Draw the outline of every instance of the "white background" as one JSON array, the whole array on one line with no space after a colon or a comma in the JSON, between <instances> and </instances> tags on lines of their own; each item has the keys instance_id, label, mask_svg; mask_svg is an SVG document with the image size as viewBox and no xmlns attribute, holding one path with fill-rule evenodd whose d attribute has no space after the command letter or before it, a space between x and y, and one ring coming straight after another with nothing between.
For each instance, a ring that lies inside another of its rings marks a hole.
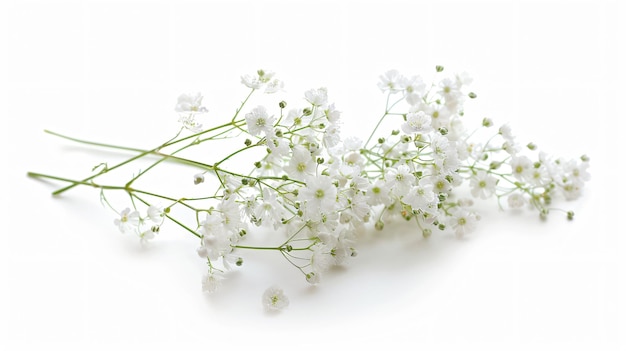
<instances>
[{"instance_id":1,"label":"white background","mask_svg":"<svg viewBox=\"0 0 626 351\"><path fill-rule=\"evenodd\" d=\"M624 236L620 137L623 133L624 63L624 6L617 1L502 1L345 1L114 1L7 1L0 6L1 40L2 186L0 349L28 349L33 346L85 349L120 347L172 348L176 346L285 349L383 347L446 349L541 350L622 350L626 349L626 246ZM78 188L57 199L49 195L58 185L27 179L27 170L78 178L88 175L92 166L117 156L83 148L43 133L44 128L85 139L149 148L171 136L176 127L175 99L182 92L203 91L210 118L231 115L246 92L238 77L265 67L286 81L284 97L292 107L300 103L303 90L325 86L343 114L345 134L365 137L384 107L384 97L376 87L379 74L392 68L431 79L436 65L443 65L448 73L467 71L475 79L472 88L479 96L467 105L467 121L490 117L498 123L509 123L520 140L533 141L549 153L573 158L585 153L591 157L591 179L581 200L563 205L578 214L572 223L557 215L542 223L534 213L500 213L494 204L478 204L483 218L476 233L461 241L441 234L426 241L414 239L407 228L390 228L386 238L362 245L359 257L348 266L327 276L322 285L312 288L279 257L252 255L219 294L206 298L199 289L204 264L194 254L196 242L181 231L165 230L149 248L141 248L136 238L121 235L112 224L112 213L101 208L96 191ZM275 282L283 287L292 301L288 309L277 315L264 313L259 300L264 289Z\"/></svg>"}]
</instances>

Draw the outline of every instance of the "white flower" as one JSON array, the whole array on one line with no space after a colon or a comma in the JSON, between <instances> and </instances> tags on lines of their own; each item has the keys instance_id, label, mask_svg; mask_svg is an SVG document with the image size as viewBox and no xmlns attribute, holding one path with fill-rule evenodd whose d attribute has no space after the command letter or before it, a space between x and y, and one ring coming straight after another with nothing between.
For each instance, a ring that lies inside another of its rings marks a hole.
<instances>
[{"instance_id":1,"label":"white flower","mask_svg":"<svg viewBox=\"0 0 626 351\"><path fill-rule=\"evenodd\" d=\"M339 124L333 123L330 124L330 125L326 127L326 129L324 133L324 137L323 141L325 146L330 149L339 144L341 140L340 132L340 128Z\"/></svg>"},{"instance_id":2,"label":"white flower","mask_svg":"<svg viewBox=\"0 0 626 351\"><path fill-rule=\"evenodd\" d=\"M267 289L266 289L262 296L262 303L264 307L267 311L278 311L284 309L289 306L289 300L285 294L284 294L283 290L276 286L273 286Z\"/></svg>"},{"instance_id":3,"label":"white flower","mask_svg":"<svg viewBox=\"0 0 626 351\"><path fill-rule=\"evenodd\" d=\"M264 92L267 94L271 94L283 90L284 86L284 82L281 81L281 80L275 79L267 83L266 87Z\"/></svg>"},{"instance_id":4,"label":"white flower","mask_svg":"<svg viewBox=\"0 0 626 351\"><path fill-rule=\"evenodd\" d=\"M247 121L248 130L251 135L258 135L262 132L264 132L269 135L273 129L273 125L275 120L273 116L271 118L268 114L264 106L258 106L249 113L245 115L246 123Z\"/></svg>"},{"instance_id":5,"label":"white flower","mask_svg":"<svg viewBox=\"0 0 626 351\"><path fill-rule=\"evenodd\" d=\"M182 94L178 97L178 101L175 107L175 112L186 113L205 113L209 111L202 105L202 101L203 97L199 92L194 94Z\"/></svg>"},{"instance_id":6,"label":"white flower","mask_svg":"<svg viewBox=\"0 0 626 351\"><path fill-rule=\"evenodd\" d=\"M269 221L275 228L280 224L284 214L284 208L277 200L275 191L265 186L262 193L261 203L255 207L254 214L257 220L261 221L261 223L265 223Z\"/></svg>"},{"instance_id":7,"label":"white flower","mask_svg":"<svg viewBox=\"0 0 626 351\"><path fill-rule=\"evenodd\" d=\"M295 179L299 180L303 180L306 176L314 174L316 169L316 164L311 154L307 149L300 145L296 145L293 149L293 153L288 165L285 168L285 170L289 176Z\"/></svg>"},{"instance_id":8,"label":"white flower","mask_svg":"<svg viewBox=\"0 0 626 351\"><path fill-rule=\"evenodd\" d=\"M407 134L420 133L429 133L432 129L431 122L432 118L424 113L423 111L420 111L416 113L411 113L407 114L407 121L401 125L401 129Z\"/></svg>"},{"instance_id":9,"label":"white flower","mask_svg":"<svg viewBox=\"0 0 626 351\"><path fill-rule=\"evenodd\" d=\"M312 118L312 114L305 116L303 109L293 109L289 110L285 119L285 125L292 125L298 127L306 126L310 124ZM302 131L308 131L308 129Z\"/></svg>"},{"instance_id":10,"label":"white flower","mask_svg":"<svg viewBox=\"0 0 626 351\"><path fill-rule=\"evenodd\" d=\"M266 71L261 69L257 71L257 76L245 75L241 77L241 82L248 87L254 89L259 89L265 85L275 85L271 88L265 93L270 93L275 92L276 84L282 88L281 84L277 79L275 82L271 82L275 72L270 71Z\"/></svg>"},{"instance_id":11,"label":"white flower","mask_svg":"<svg viewBox=\"0 0 626 351\"><path fill-rule=\"evenodd\" d=\"M533 165L532 161L526 156L516 156L511 158L510 164L514 177L522 181L528 180L532 179L532 175Z\"/></svg>"},{"instance_id":12,"label":"white flower","mask_svg":"<svg viewBox=\"0 0 626 351\"><path fill-rule=\"evenodd\" d=\"M407 193L415 181L415 176L410 172L410 168L406 165L400 165L396 168L389 168L385 176L385 178L390 186L394 194L401 196Z\"/></svg>"},{"instance_id":13,"label":"white flower","mask_svg":"<svg viewBox=\"0 0 626 351\"><path fill-rule=\"evenodd\" d=\"M139 212L135 210L131 212L130 208L126 208L119 214L121 218L115 218L114 223L119 229L122 233L126 233L137 230L140 222L140 216Z\"/></svg>"},{"instance_id":14,"label":"white flower","mask_svg":"<svg viewBox=\"0 0 626 351\"><path fill-rule=\"evenodd\" d=\"M310 259L312 272L315 272L318 277L321 277L322 273L326 272L330 267L334 265L334 259L332 255L332 251L333 247L322 242L314 245L311 249L313 253L312 254Z\"/></svg>"},{"instance_id":15,"label":"white flower","mask_svg":"<svg viewBox=\"0 0 626 351\"><path fill-rule=\"evenodd\" d=\"M330 104L326 110L324 110L324 115L325 113L326 117L331 124L336 124L340 123L341 111L337 110L334 103Z\"/></svg>"},{"instance_id":16,"label":"white flower","mask_svg":"<svg viewBox=\"0 0 626 351\"><path fill-rule=\"evenodd\" d=\"M323 106L327 104L328 98L327 93L327 89L323 87L322 88L316 89L312 89L305 92L305 99L314 106Z\"/></svg>"},{"instance_id":17,"label":"white flower","mask_svg":"<svg viewBox=\"0 0 626 351\"><path fill-rule=\"evenodd\" d=\"M411 105L415 105L421 102L425 92L425 85L421 77L417 76L414 76L410 78L405 78L403 82L399 85L404 87L404 92L405 100Z\"/></svg>"},{"instance_id":18,"label":"white flower","mask_svg":"<svg viewBox=\"0 0 626 351\"><path fill-rule=\"evenodd\" d=\"M507 202L510 208L519 208L523 207L526 202L526 201L523 195L519 193L514 193L510 195L509 195L507 199Z\"/></svg>"},{"instance_id":19,"label":"white flower","mask_svg":"<svg viewBox=\"0 0 626 351\"><path fill-rule=\"evenodd\" d=\"M439 84L440 89L439 92L446 100L446 102L455 102L462 94L460 90L460 86L458 81L446 78L441 80Z\"/></svg>"},{"instance_id":20,"label":"white flower","mask_svg":"<svg viewBox=\"0 0 626 351\"><path fill-rule=\"evenodd\" d=\"M452 213L449 219L449 223L455 232L456 236L460 238L467 234L471 232L475 229L477 222L479 218L473 213L461 207L456 207L451 211Z\"/></svg>"},{"instance_id":21,"label":"white flower","mask_svg":"<svg viewBox=\"0 0 626 351\"><path fill-rule=\"evenodd\" d=\"M381 204L388 205L393 201L389 195L389 185L385 181L381 179L377 179L373 184L371 184L366 193L367 199L367 203L373 206Z\"/></svg>"},{"instance_id":22,"label":"white flower","mask_svg":"<svg viewBox=\"0 0 626 351\"><path fill-rule=\"evenodd\" d=\"M142 245L146 245L149 241L155 238L155 233L156 235L155 229L157 229L157 227L151 227L150 229L146 230L139 235L140 237L140 241Z\"/></svg>"},{"instance_id":23,"label":"white flower","mask_svg":"<svg viewBox=\"0 0 626 351\"><path fill-rule=\"evenodd\" d=\"M380 81L378 84L378 86L383 92L388 91L391 93L395 93L401 91L405 88L403 84L404 84L405 79L397 70L393 69L386 72L380 76Z\"/></svg>"},{"instance_id":24,"label":"white flower","mask_svg":"<svg viewBox=\"0 0 626 351\"><path fill-rule=\"evenodd\" d=\"M444 105L434 104L420 104L419 108L431 117L431 123L433 128L438 129L442 127L448 127L451 115L451 113L448 108Z\"/></svg>"},{"instance_id":25,"label":"white flower","mask_svg":"<svg viewBox=\"0 0 626 351\"><path fill-rule=\"evenodd\" d=\"M193 176L195 186L196 185L203 183L205 179L204 177L204 173L198 173Z\"/></svg>"},{"instance_id":26,"label":"white flower","mask_svg":"<svg viewBox=\"0 0 626 351\"><path fill-rule=\"evenodd\" d=\"M321 214L333 211L336 201L337 189L333 183L331 178L327 176L321 175L319 176L310 176L306 178L306 186L299 191L298 197L301 202L305 203L305 207L307 216L312 219L319 218Z\"/></svg>"},{"instance_id":27,"label":"white flower","mask_svg":"<svg viewBox=\"0 0 626 351\"><path fill-rule=\"evenodd\" d=\"M514 143L514 139L515 139L514 135L512 133L511 127L507 124L503 124L499 129L499 133L504 139L506 141L510 143Z\"/></svg>"},{"instance_id":28,"label":"white flower","mask_svg":"<svg viewBox=\"0 0 626 351\"><path fill-rule=\"evenodd\" d=\"M470 180L471 193L474 197L478 197L482 199L486 199L492 195L495 191L495 187L497 183L497 179L485 171L480 169L475 176Z\"/></svg>"},{"instance_id":29,"label":"white flower","mask_svg":"<svg viewBox=\"0 0 626 351\"><path fill-rule=\"evenodd\" d=\"M402 199L403 202L410 205L414 210L422 210L426 212L432 212L431 208L435 205L436 201L436 197L433 188L433 184L425 178L421 178L417 186L412 186L406 195Z\"/></svg>"},{"instance_id":30,"label":"white flower","mask_svg":"<svg viewBox=\"0 0 626 351\"><path fill-rule=\"evenodd\" d=\"M224 278L223 274L215 270L211 270L213 271L208 272L203 276L202 283L202 289L204 293L211 294L217 291L221 285L221 283Z\"/></svg>"},{"instance_id":31,"label":"white flower","mask_svg":"<svg viewBox=\"0 0 626 351\"><path fill-rule=\"evenodd\" d=\"M194 114L190 114L188 115L182 115L180 116L178 121L187 129L194 133L198 133L202 131L202 124L197 121Z\"/></svg>"},{"instance_id":32,"label":"white flower","mask_svg":"<svg viewBox=\"0 0 626 351\"><path fill-rule=\"evenodd\" d=\"M155 223L162 223L164 215L163 208L159 206L154 205L150 205L147 210L147 214L149 219Z\"/></svg>"},{"instance_id":33,"label":"white flower","mask_svg":"<svg viewBox=\"0 0 626 351\"><path fill-rule=\"evenodd\" d=\"M203 250L198 250L197 252L200 257L203 257L206 251L206 257L213 261L226 254L232 252L231 241L232 233L229 232L224 228L222 216L215 210L214 212L207 214L205 220L200 223L201 225L198 231L202 236L202 244Z\"/></svg>"}]
</instances>

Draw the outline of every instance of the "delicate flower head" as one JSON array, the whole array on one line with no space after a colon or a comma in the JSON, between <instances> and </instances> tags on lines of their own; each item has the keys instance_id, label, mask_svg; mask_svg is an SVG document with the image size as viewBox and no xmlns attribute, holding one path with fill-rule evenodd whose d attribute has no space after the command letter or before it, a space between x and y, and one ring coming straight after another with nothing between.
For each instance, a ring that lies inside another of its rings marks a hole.
<instances>
[{"instance_id":1,"label":"delicate flower head","mask_svg":"<svg viewBox=\"0 0 626 351\"><path fill-rule=\"evenodd\" d=\"M518 193L513 193L507 197L507 202L510 208L520 208L524 206L526 202L526 201L523 195Z\"/></svg>"},{"instance_id":2,"label":"delicate flower head","mask_svg":"<svg viewBox=\"0 0 626 351\"><path fill-rule=\"evenodd\" d=\"M288 165L284 168L287 174L295 179L300 180L304 180L306 176L313 175L315 171L316 165L315 161L310 152L302 146L298 145L294 147L291 158Z\"/></svg>"},{"instance_id":3,"label":"delicate flower head","mask_svg":"<svg viewBox=\"0 0 626 351\"><path fill-rule=\"evenodd\" d=\"M289 299L284 293L282 289L276 286L272 286L264 291L262 298L262 303L264 307L267 311L277 311L285 309L289 306Z\"/></svg>"},{"instance_id":4,"label":"delicate flower head","mask_svg":"<svg viewBox=\"0 0 626 351\"><path fill-rule=\"evenodd\" d=\"M321 214L333 211L336 201L337 189L333 183L332 179L327 176L321 175L319 176L310 176L306 178L306 186L299 191L299 200L305 204L306 214L312 219L317 219Z\"/></svg>"},{"instance_id":5,"label":"delicate flower head","mask_svg":"<svg viewBox=\"0 0 626 351\"><path fill-rule=\"evenodd\" d=\"M202 279L202 291L205 293L210 294L214 293L218 290L221 285L224 278L223 274L216 270L211 270L204 275Z\"/></svg>"},{"instance_id":6,"label":"delicate flower head","mask_svg":"<svg viewBox=\"0 0 626 351\"><path fill-rule=\"evenodd\" d=\"M405 78L400 74L398 70L393 69L386 72L380 76L380 81L377 86L384 92L389 91L387 92L394 93L399 92L405 89Z\"/></svg>"},{"instance_id":7,"label":"delicate flower head","mask_svg":"<svg viewBox=\"0 0 626 351\"><path fill-rule=\"evenodd\" d=\"M150 205L147 210L147 213L148 217L152 222L157 223L161 223L163 222L164 212L162 207L155 205Z\"/></svg>"},{"instance_id":8,"label":"delicate flower head","mask_svg":"<svg viewBox=\"0 0 626 351\"><path fill-rule=\"evenodd\" d=\"M120 217L115 219L114 223L119 229L122 233L126 233L138 230L140 222L140 215L138 211L134 210L132 212L130 208L126 208L119 213Z\"/></svg>"},{"instance_id":9,"label":"delicate flower head","mask_svg":"<svg viewBox=\"0 0 626 351\"><path fill-rule=\"evenodd\" d=\"M254 136L259 135L262 131L266 134L270 134L273 129L273 125L276 119L272 116L269 116L264 106L258 106L249 113L245 115L249 133Z\"/></svg>"},{"instance_id":10,"label":"delicate flower head","mask_svg":"<svg viewBox=\"0 0 626 351\"><path fill-rule=\"evenodd\" d=\"M250 88L255 89L260 89L265 85L269 85L266 89L266 93L272 93L281 89L282 89L282 83L277 80L271 81L275 73L271 71L267 71L260 68L256 73L256 75L245 75L241 77L241 83Z\"/></svg>"},{"instance_id":11,"label":"delicate flower head","mask_svg":"<svg viewBox=\"0 0 626 351\"><path fill-rule=\"evenodd\" d=\"M202 105L203 96L199 93L195 93L193 94L182 94L178 97L178 101L175 107L175 111L181 113L205 113L209 111Z\"/></svg>"},{"instance_id":12,"label":"delicate flower head","mask_svg":"<svg viewBox=\"0 0 626 351\"><path fill-rule=\"evenodd\" d=\"M475 229L479 217L475 214L461 207L454 208L450 217L449 218L449 223L453 229L456 236L460 238L467 234L471 232Z\"/></svg>"},{"instance_id":13,"label":"delicate flower head","mask_svg":"<svg viewBox=\"0 0 626 351\"><path fill-rule=\"evenodd\" d=\"M323 106L327 104L328 100L328 96L327 89L323 87L322 88L316 89L312 89L305 92L305 99L314 106Z\"/></svg>"},{"instance_id":14,"label":"delicate flower head","mask_svg":"<svg viewBox=\"0 0 626 351\"><path fill-rule=\"evenodd\" d=\"M401 129L407 134L420 133L429 133L432 129L431 122L432 118L424 113L423 111L419 111L415 113L411 113L407 114L407 121L401 125Z\"/></svg>"},{"instance_id":15,"label":"delicate flower head","mask_svg":"<svg viewBox=\"0 0 626 351\"><path fill-rule=\"evenodd\" d=\"M471 192L474 197L478 197L482 199L486 199L492 195L493 195L495 191L495 187L497 183L497 179L485 171L480 169L472 178L470 182Z\"/></svg>"}]
</instances>

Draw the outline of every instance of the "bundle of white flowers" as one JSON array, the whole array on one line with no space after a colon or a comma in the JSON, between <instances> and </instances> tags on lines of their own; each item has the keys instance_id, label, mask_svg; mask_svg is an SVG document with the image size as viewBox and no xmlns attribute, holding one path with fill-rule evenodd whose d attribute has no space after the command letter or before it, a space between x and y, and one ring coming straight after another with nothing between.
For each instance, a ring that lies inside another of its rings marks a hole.
<instances>
[{"instance_id":1,"label":"bundle of white flowers","mask_svg":"<svg viewBox=\"0 0 626 351\"><path fill-rule=\"evenodd\" d=\"M465 91L471 80L467 75L441 76L439 80L428 85L418 76L407 77L392 69L382 75L378 86L387 95L385 112L365 141L355 137L340 139L341 113L329 100L326 88L305 91L303 104L289 109L285 101L276 101L274 105L249 107L247 103L255 92L271 94L283 89L283 83L271 72L260 70L255 74L240 77L249 92L229 122L205 128L198 122L199 115L208 113L201 94L182 94L175 107L182 125L174 137L154 148L141 149L91 142L50 133L73 141L135 153L131 157L113 166L103 163L95 167L92 175L80 180L30 172L30 177L54 179L69 184L53 193L57 195L79 185L97 188L104 203L117 214L113 222L124 233L135 233L143 244L155 238L166 223L179 226L197 242L197 255L208 265L201 288L207 293L215 292L230 270L244 263L246 250L261 250L280 253L311 284L317 284L329 268L357 255L356 247L361 234L371 227L381 231L387 222L396 219L411 221L421 236L428 237L435 231L448 232L460 237L474 229L480 216L471 209L472 202L456 189L467 184L470 196L482 199L495 198L501 207L531 207L543 218L558 210L572 220L573 212L551 207L555 198L571 200L579 197L584 184L589 179L587 155L571 160L548 157L533 144L519 145L507 125L495 127L493 121L486 118L471 132L462 121L464 100L476 98L474 93ZM165 161L180 163L194 168L188 179L200 188L198 197L171 195L136 187L134 182ZM122 185L101 184L98 178L119 168L148 157L151 163ZM225 139L238 146L216 159L185 158L184 151L214 144ZM280 288L273 286L263 294L262 303L270 310L284 308L289 301ZM248 240L255 235L253 227L272 227L272 235L266 245L250 244ZM105 196L113 191L126 193L131 201L117 208ZM225 166L247 154L258 158L242 167L240 161L233 167ZM442 72L444 67L436 66L436 72ZM380 131L390 124L388 132Z\"/></svg>"}]
</instances>

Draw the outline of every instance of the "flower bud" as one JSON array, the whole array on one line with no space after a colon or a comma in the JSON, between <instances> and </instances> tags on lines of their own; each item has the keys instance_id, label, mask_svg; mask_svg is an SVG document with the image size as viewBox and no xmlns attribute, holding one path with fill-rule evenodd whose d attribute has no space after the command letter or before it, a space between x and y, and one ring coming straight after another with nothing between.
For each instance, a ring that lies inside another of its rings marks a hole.
<instances>
[{"instance_id":1,"label":"flower bud","mask_svg":"<svg viewBox=\"0 0 626 351\"><path fill-rule=\"evenodd\" d=\"M424 228L426 229L423 229L422 233L424 238L427 238L431 236L432 232L432 230L428 228Z\"/></svg>"},{"instance_id":2,"label":"flower bud","mask_svg":"<svg viewBox=\"0 0 626 351\"><path fill-rule=\"evenodd\" d=\"M280 101L279 103L279 107L282 109L284 109L287 105L288 104L284 101Z\"/></svg>"},{"instance_id":3,"label":"flower bud","mask_svg":"<svg viewBox=\"0 0 626 351\"><path fill-rule=\"evenodd\" d=\"M378 220L375 224L375 229L380 231L383 230L384 226L384 222L382 220Z\"/></svg>"},{"instance_id":4,"label":"flower bud","mask_svg":"<svg viewBox=\"0 0 626 351\"><path fill-rule=\"evenodd\" d=\"M444 67L440 65L438 65L434 68L436 68L436 72L442 72L444 69Z\"/></svg>"},{"instance_id":5,"label":"flower bud","mask_svg":"<svg viewBox=\"0 0 626 351\"><path fill-rule=\"evenodd\" d=\"M468 95L469 98L474 99L478 96L474 93L472 92L471 91Z\"/></svg>"},{"instance_id":6,"label":"flower bud","mask_svg":"<svg viewBox=\"0 0 626 351\"><path fill-rule=\"evenodd\" d=\"M311 272L305 275L307 282L313 285L318 284L320 280L319 276L314 273L315 272Z\"/></svg>"},{"instance_id":7,"label":"flower bud","mask_svg":"<svg viewBox=\"0 0 626 351\"><path fill-rule=\"evenodd\" d=\"M197 185L204 182L204 175L201 173L197 173L199 174L194 175L194 184Z\"/></svg>"}]
</instances>

